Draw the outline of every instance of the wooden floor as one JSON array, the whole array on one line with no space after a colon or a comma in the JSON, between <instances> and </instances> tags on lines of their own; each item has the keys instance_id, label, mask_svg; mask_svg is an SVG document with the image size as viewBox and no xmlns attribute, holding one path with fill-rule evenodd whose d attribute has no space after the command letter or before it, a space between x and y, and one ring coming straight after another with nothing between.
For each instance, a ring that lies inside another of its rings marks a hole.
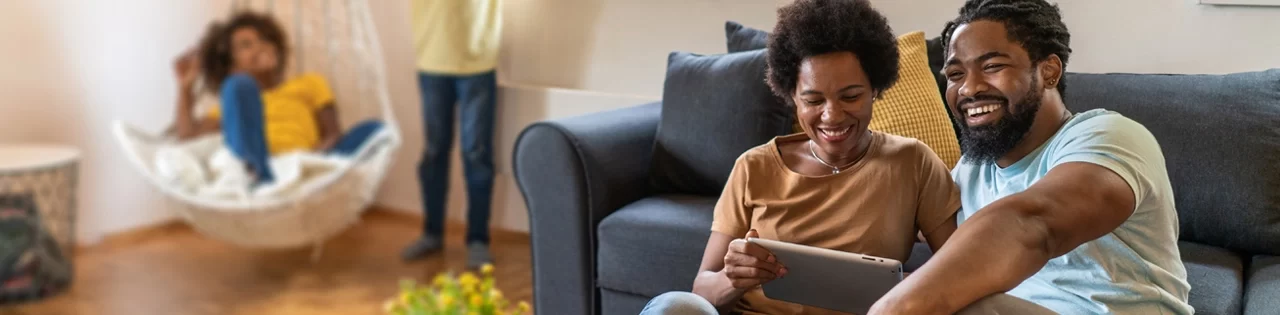
<instances>
[{"instance_id":1,"label":"wooden floor","mask_svg":"<svg viewBox=\"0 0 1280 315\"><path fill-rule=\"evenodd\" d=\"M205 238L184 225L174 224L111 238L96 246L80 249L76 256L76 278L70 290L50 299L14 306L0 306L2 315L111 314L143 315L159 314L380 314L383 301L397 293L399 279L410 278L425 282L439 272L464 269L466 256L461 226L450 226L444 254L406 265L398 257L400 249L419 235L421 218L382 211L370 211L362 223L327 243L320 262L311 264L308 249L275 251L240 248ZM511 301L532 301L530 250L527 234L494 231L492 249L495 259L497 285Z\"/></svg>"}]
</instances>

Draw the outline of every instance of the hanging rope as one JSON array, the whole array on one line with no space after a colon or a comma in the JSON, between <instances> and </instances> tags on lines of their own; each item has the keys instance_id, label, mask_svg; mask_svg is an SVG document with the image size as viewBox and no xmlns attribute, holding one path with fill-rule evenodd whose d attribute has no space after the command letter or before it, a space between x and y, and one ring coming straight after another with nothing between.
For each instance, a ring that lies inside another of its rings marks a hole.
<instances>
[{"instance_id":1,"label":"hanging rope","mask_svg":"<svg viewBox=\"0 0 1280 315\"><path fill-rule=\"evenodd\" d=\"M338 55L337 51L338 47L336 42L332 40L333 26L332 21L334 17L332 5L331 6L332 1L323 1L324 8L325 32L325 37L326 47L330 60L326 60L329 68L329 73L332 77L338 75L336 68L336 62L332 61L333 56Z\"/></svg>"},{"instance_id":2,"label":"hanging rope","mask_svg":"<svg viewBox=\"0 0 1280 315\"><path fill-rule=\"evenodd\" d=\"M304 53L307 47L303 47L303 43L302 39L308 36L308 35L302 23L302 0L294 0L294 30L292 38L293 38L295 43L294 45L295 61L294 74L296 75L300 74L305 64Z\"/></svg>"},{"instance_id":3,"label":"hanging rope","mask_svg":"<svg viewBox=\"0 0 1280 315\"><path fill-rule=\"evenodd\" d=\"M357 43L352 47L355 54L355 59L360 60L367 57L366 50L362 43L367 41L364 34L357 23L353 23L360 14L359 10L352 0L347 0L348 12L346 19L352 35ZM360 99L365 99L368 95L367 86L369 79L363 76L368 70L367 65L361 64L354 64L352 70L355 75L353 77L357 88L356 92Z\"/></svg>"},{"instance_id":4,"label":"hanging rope","mask_svg":"<svg viewBox=\"0 0 1280 315\"><path fill-rule=\"evenodd\" d=\"M372 70L372 79L376 81L377 86L382 87L378 92L376 96L379 103L383 121L389 129L395 130L396 138L393 140L397 142L395 145L399 146L398 129L398 124L395 119L393 110L390 105L390 99L388 91L385 88L386 84L385 79L385 64L381 62L370 62L369 68ZM375 35L367 39L368 45L372 51L372 56L367 55L363 57L375 60L382 60L382 54L380 41L376 34L378 34L377 30L373 22L373 18L368 6L368 2L360 2L362 4L350 11L359 11L362 16L354 21L363 25L363 29Z\"/></svg>"}]
</instances>

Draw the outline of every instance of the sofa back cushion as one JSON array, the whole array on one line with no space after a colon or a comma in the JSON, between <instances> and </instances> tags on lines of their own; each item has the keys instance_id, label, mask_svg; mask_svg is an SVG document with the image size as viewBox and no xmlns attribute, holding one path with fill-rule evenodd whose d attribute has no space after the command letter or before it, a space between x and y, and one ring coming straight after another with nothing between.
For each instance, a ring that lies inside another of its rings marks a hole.
<instances>
[{"instance_id":1,"label":"sofa back cushion","mask_svg":"<svg viewBox=\"0 0 1280 315\"><path fill-rule=\"evenodd\" d=\"M663 106L655 142L651 180L654 189L659 192L717 196L721 193L737 157L747 150L767 142L774 137L788 133L793 114L791 109L771 92L765 81L765 62L763 50L706 56L682 52L670 53L663 95Z\"/></svg>"},{"instance_id":2,"label":"sofa back cushion","mask_svg":"<svg viewBox=\"0 0 1280 315\"><path fill-rule=\"evenodd\" d=\"M768 37L768 33L764 31L748 27L734 21L725 21L726 48L729 53L749 51L751 50L764 49L767 45Z\"/></svg>"},{"instance_id":3,"label":"sofa back cushion","mask_svg":"<svg viewBox=\"0 0 1280 315\"><path fill-rule=\"evenodd\" d=\"M1179 215L1181 239L1235 250L1280 255L1280 68L1266 71L1217 75L1089 74L1069 73L1065 102L1074 113L1101 107L1116 111L1146 126L1156 137L1164 153Z\"/></svg>"}]
</instances>

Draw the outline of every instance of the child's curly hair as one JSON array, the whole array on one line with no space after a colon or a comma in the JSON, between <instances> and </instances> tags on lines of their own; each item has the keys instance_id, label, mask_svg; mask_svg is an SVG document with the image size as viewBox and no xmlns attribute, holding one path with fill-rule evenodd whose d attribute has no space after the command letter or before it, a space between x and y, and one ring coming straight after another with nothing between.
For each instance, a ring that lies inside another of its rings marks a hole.
<instances>
[{"instance_id":1,"label":"child's curly hair","mask_svg":"<svg viewBox=\"0 0 1280 315\"><path fill-rule=\"evenodd\" d=\"M199 45L200 67L203 75L204 85L211 93L218 93L221 84L230 73L234 62L231 50L232 33L243 27L249 27L258 32L263 39L273 44L276 48L280 63L277 72L283 74L289 50L284 31L276 21L270 16L249 11L242 11L237 13L224 23L213 23L206 32Z\"/></svg>"}]
</instances>

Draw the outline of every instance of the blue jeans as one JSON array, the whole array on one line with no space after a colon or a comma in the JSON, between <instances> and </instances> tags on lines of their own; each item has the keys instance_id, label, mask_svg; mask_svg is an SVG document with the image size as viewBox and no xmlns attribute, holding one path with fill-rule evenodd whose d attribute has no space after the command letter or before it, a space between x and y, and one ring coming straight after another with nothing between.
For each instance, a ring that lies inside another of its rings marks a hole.
<instances>
[{"instance_id":1,"label":"blue jeans","mask_svg":"<svg viewBox=\"0 0 1280 315\"><path fill-rule=\"evenodd\" d=\"M669 292L660 295L651 300L640 313L640 315L715 315L719 313L714 306L708 301L702 297L693 293L685 292Z\"/></svg>"},{"instance_id":2,"label":"blue jeans","mask_svg":"<svg viewBox=\"0 0 1280 315\"><path fill-rule=\"evenodd\" d=\"M270 152L266 143L264 113L264 108L261 91L256 81L250 76L243 74L236 74L228 77L221 85L220 92L221 127L225 143L231 152L243 161L257 176L257 183L269 183L275 179L269 164ZM348 130L327 152L331 154L348 155L355 153L372 135L382 128L383 122L376 120L367 120Z\"/></svg>"},{"instance_id":3,"label":"blue jeans","mask_svg":"<svg viewBox=\"0 0 1280 315\"><path fill-rule=\"evenodd\" d=\"M640 315L714 315L718 312L711 303L702 297L693 293L685 292L670 292L659 295L650 301L641 312ZM1048 309L1028 301L1005 294L995 294L979 300L959 311L957 315L1025 314L1030 315L1051 315L1055 313Z\"/></svg>"},{"instance_id":4,"label":"blue jeans","mask_svg":"<svg viewBox=\"0 0 1280 315\"><path fill-rule=\"evenodd\" d=\"M492 188L494 181L494 168L492 148L496 101L496 77L494 71L479 74L460 76L419 73L419 85L421 93L427 143L425 151L418 167L418 174L425 212L424 223L424 234L442 238L446 213L446 203L449 186L450 152L454 135L454 124L455 110L460 112L461 145L468 202L466 243L488 243Z\"/></svg>"}]
</instances>

